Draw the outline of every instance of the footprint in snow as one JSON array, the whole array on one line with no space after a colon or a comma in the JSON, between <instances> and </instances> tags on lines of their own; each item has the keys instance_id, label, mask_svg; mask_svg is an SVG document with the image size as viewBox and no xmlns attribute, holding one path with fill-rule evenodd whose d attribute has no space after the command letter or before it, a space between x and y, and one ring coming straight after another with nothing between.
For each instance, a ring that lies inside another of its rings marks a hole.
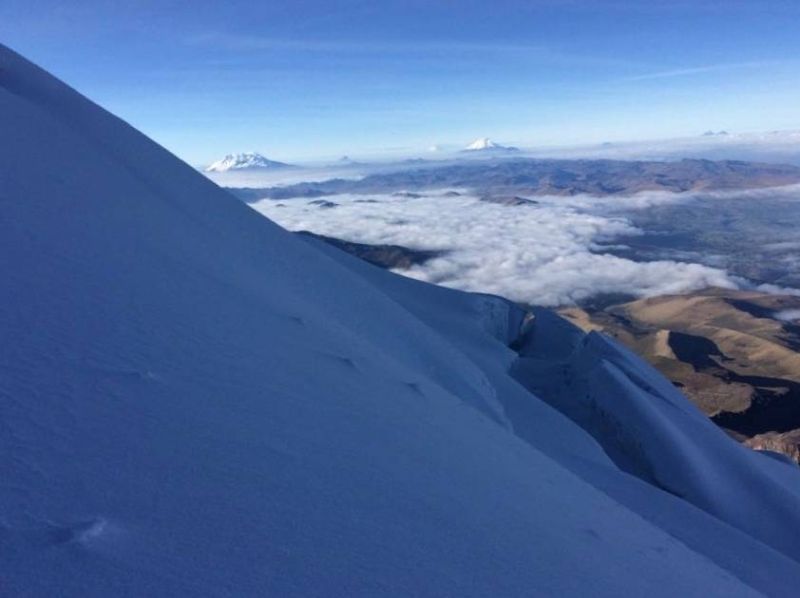
<instances>
[{"instance_id":1,"label":"footprint in snow","mask_svg":"<svg viewBox=\"0 0 800 598\"><path fill-rule=\"evenodd\" d=\"M404 384L410 389L417 394L423 396L425 395L420 384L416 382L405 382Z\"/></svg>"},{"instance_id":2,"label":"footprint in snow","mask_svg":"<svg viewBox=\"0 0 800 598\"><path fill-rule=\"evenodd\" d=\"M0 524L0 546L4 545L15 546L17 550L32 549L39 549L47 547L66 548L70 546L89 547L97 540L106 535L111 530L106 518L96 517L67 524L57 524L50 522L42 522L36 527L6 525Z\"/></svg>"},{"instance_id":3,"label":"footprint in snow","mask_svg":"<svg viewBox=\"0 0 800 598\"><path fill-rule=\"evenodd\" d=\"M99 517L69 525L60 526L52 525L48 531L48 535L51 543L55 545L74 544L81 544L85 545L89 543L93 540L103 535L107 528L107 521L103 518Z\"/></svg>"}]
</instances>

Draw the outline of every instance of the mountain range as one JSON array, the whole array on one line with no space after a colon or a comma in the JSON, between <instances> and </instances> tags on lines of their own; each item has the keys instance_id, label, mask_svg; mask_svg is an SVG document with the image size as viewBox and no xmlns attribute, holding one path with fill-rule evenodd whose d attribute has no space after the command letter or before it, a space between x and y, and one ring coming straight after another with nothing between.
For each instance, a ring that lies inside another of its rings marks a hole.
<instances>
[{"instance_id":1,"label":"mountain range","mask_svg":"<svg viewBox=\"0 0 800 598\"><path fill-rule=\"evenodd\" d=\"M483 160L427 162L370 174L359 179L334 179L318 182L304 182L276 187L231 189L235 194L247 202L265 198L282 199L297 197L315 197L345 193L363 194L460 188L469 190L481 196L571 195L586 194L597 196L630 195L644 191L665 191L674 192L743 189L777 186L800 183L800 166L725 160L686 159L675 161L562 160L522 158L498 158Z\"/></svg>"}]
</instances>

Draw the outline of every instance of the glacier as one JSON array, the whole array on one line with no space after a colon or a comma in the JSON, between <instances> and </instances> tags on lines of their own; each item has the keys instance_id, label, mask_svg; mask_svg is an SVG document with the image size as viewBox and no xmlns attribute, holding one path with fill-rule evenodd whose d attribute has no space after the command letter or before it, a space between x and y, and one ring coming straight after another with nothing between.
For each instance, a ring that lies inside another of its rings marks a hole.
<instances>
[{"instance_id":1,"label":"glacier","mask_svg":"<svg viewBox=\"0 0 800 598\"><path fill-rule=\"evenodd\" d=\"M375 268L314 239L297 238L246 206L136 130L18 55L0 45L0 407L0 592L10 596L551 596L732 596L793 595L800 582L800 473L795 467L741 447L716 429L656 372L608 338L584 334L545 310L527 313L506 299L436 287Z\"/></svg>"}]
</instances>

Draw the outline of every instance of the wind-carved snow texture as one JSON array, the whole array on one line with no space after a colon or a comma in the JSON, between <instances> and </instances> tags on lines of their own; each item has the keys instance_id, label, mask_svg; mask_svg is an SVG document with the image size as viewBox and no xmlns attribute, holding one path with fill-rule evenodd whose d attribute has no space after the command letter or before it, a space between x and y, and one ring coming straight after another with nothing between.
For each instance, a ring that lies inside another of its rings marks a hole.
<instances>
[{"instance_id":1,"label":"wind-carved snow texture","mask_svg":"<svg viewBox=\"0 0 800 598\"><path fill-rule=\"evenodd\" d=\"M599 341L582 342L573 330L536 333L517 338L527 315L506 300L440 288L382 271L312 239L296 238L243 205L151 141L12 52L0 46L0 74L14 85L0 88L0 177L2 184L0 322L0 453L4 462L0 490L0 581L4 595L23 596L397 596L621 596L792 595L800 582L796 525L798 472L784 464L747 451L699 422L679 395L662 392L665 381L634 358ZM645 480L592 424L569 413L569 401L578 401L591 385L592 400L641 445L652 479ZM544 402L509 374L511 367L519 380L551 381ZM553 363L541 376L528 375L527 359Z\"/></svg>"}]
</instances>

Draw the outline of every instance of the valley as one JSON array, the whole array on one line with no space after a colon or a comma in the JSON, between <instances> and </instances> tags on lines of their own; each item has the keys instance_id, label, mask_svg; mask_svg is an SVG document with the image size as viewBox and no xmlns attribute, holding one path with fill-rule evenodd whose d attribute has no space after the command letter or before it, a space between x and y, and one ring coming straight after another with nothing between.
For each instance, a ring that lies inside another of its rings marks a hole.
<instances>
[{"instance_id":1,"label":"valley","mask_svg":"<svg viewBox=\"0 0 800 598\"><path fill-rule=\"evenodd\" d=\"M713 421L749 446L777 451L797 460L800 425L800 321L782 320L780 314L800 307L800 297L724 289L707 289L683 295L661 296L606 306L601 309L566 307L558 311L583 330L596 330L612 336L646 359L669 379Z\"/></svg>"}]
</instances>

